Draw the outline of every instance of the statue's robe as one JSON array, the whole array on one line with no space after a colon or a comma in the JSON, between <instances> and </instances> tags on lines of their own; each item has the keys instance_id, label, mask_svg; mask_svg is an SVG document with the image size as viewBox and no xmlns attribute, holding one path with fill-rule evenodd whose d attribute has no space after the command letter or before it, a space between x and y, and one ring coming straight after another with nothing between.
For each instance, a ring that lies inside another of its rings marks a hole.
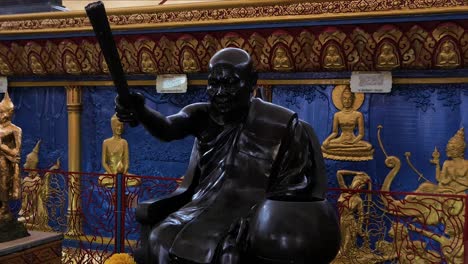
<instances>
[{"instance_id":1,"label":"statue's robe","mask_svg":"<svg viewBox=\"0 0 468 264\"><path fill-rule=\"evenodd\" d=\"M250 107L249 113L244 122L233 126L225 126L217 136L208 140L201 136L196 138L188 173L192 173L198 185L190 202L174 213L170 215L153 229L150 235L151 250L157 257L159 264L172 263L212 263L221 242L225 239L229 228L241 218L248 217L255 205L266 198L272 199L303 200L323 199L326 185L325 169L318 141L311 127L297 119L297 115L289 110L254 98Z\"/></svg>"}]
</instances>

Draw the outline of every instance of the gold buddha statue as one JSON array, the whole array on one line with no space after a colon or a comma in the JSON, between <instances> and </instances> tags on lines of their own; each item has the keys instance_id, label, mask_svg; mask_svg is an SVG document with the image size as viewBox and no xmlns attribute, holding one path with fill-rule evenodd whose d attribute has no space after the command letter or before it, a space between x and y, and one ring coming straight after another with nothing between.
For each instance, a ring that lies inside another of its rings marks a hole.
<instances>
[{"instance_id":1,"label":"gold buddha statue","mask_svg":"<svg viewBox=\"0 0 468 264\"><path fill-rule=\"evenodd\" d=\"M9 65L5 62L3 58L0 55L0 75L8 75L12 73L12 72Z\"/></svg>"},{"instance_id":2,"label":"gold buddha statue","mask_svg":"<svg viewBox=\"0 0 468 264\"><path fill-rule=\"evenodd\" d=\"M460 61L454 45L451 41L445 41L442 45L436 60L436 66L444 68L454 68L460 65Z\"/></svg>"},{"instance_id":3,"label":"gold buddha statue","mask_svg":"<svg viewBox=\"0 0 468 264\"><path fill-rule=\"evenodd\" d=\"M22 200L21 209L19 213L19 221L24 222L32 229L44 231L52 231L51 227L48 224L48 213L46 205L49 195L50 172L45 173L43 179L37 171L28 171L28 175L22 181ZM39 140L36 144L32 152L26 156L26 161L24 165L24 169L36 170L39 160L39 156L38 156L41 140ZM56 163L48 170L51 171L61 168L59 158Z\"/></svg>"},{"instance_id":4,"label":"gold buddha statue","mask_svg":"<svg viewBox=\"0 0 468 264\"><path fill-rule=\"evenodd\" d=\"M343 59L340 54L337 47L334 45L329 45L326 49L324 58L324 62L323 64L325 69L339 70L343 69L345 66L343 60Z\"/></svg>"},{"instance_id":5,"label":"gold buddha statue","mask_svg":"<svg viewBox=\"0 0 468 264\"><path fill-rule=\"evenodd\" d=\"M363 140L364 136L364 118L361 112L357 111L364 101L364 95L352 93L348 85L339 85L334 88L332 96L334 104L340 111L334 114L332 132L324 141L322 145L322 151L325 158L337 160L360 161L370 160L373 159L374 150L371 144ZM358 128L358 135L353 134L356 127ZM341 128L341 135L339 131Z\"/></svg>"},{"instance_id":6,"label":"gold buddha statue","mask_svg":"<svg viewBox=\"0 0 468 264\"><path fill-rule=\"evenodd\" d=\"M7 92L0 104L0 223L13 220L13 216L10 210L8 203L9 200L16 200L20 199L21 187L21 183L19 167L22 138L22 129L11 123L11 119L14 111L14 106Z\"/></svg>"},{"instance_id":7,"label":"gold buddha statue","mask_svg":"<svg viewBox=\"0 0 468 264\"><path fill-rule=\"evenodd\" d=\"M66 72L70 74L79 74L81 71L79 66L75 59L70 54L66 54L65 57L65 62L64 67Z\"/></svg>"},{"instance_id":8,"label":"gold buddha statue","mask_svg":"<svg viewBox=\"0 0 468 264\"><path fill-rule=\"evenodd\" d=\"M198 65L197 63L193 57L192 53L186 50L185 50L183 54L182 67L183 65L183 71L189 73L196 72L200 70Z\"/></svg>"},{"instance_id":9,"label":"gold buddha statue","mask_svg":"<svg viewBox=\"0 0 468 264\"><path fill-rule=\"evenodd\" d=\"M117 116L114 114L111 119L111 125L113 133L112 137L104 140L102 146L102 165L105 170L106 174L122 174L129 175L128 171L129 169L129 151L128 144L126 140L122 138L122 134L124 129L124 124L118 120ZM107 187L114 187L114 177L108 176L99 176L99 185ZM126 186L136 186L140 184L140 180L136 178L131 177L127 177Z\"/></svg>"},{"instance_id":10,"label":"gold buddha statue","mask_svg":"<svg viewBox=\"0 0 468 264\"><path fill-rule=\"evenodd\" d=\"M384 43L382 47L379 55L377 61L377 68L379 69L386 70L390 70L399 66L399 62L393 46L387 43Z\"/></svg>"},{"instance_id":11,"label":"gold buddha statue","mask_svg":"<svg viewBox=\"0 0 468 264\"><path fill-rule=\"evenodd\" d=\"M273 62L273 68L278 71L287 71L292 69L292 66L289 58L286 51L283 47L278 47L275 51Z\"/></svg>"},{"instance_id":12,"label":"gold buddha statue","mask_svg":"<svg viewBox=\"0 0 468 264\"><path fill-rule=\"evenodd\" d=\"M30 65L31 71L35 74L40 74L38 75L45 74L45 72L44 68L40 62L36 55L31 55L30 58Z\"/></svg>"},{"instance_id":13,"label":"gold buddha statue","mask_svg":"<svg viewBox=\"0 0 468 264\"><path fill-rule=\"evenodd\" d=\"M433 154L433 160L430 161L436 165L436 178L441 188L447 188L452 190L458 194L464 194L468 189L468 160L464 159L464 155L466 147L464 128L460 128L457 132L448 142L446 149L446 153L448 160L444 161L441 169L440 166L439 159L440 155L436 149Z\"/></svg>"},{"instance_id":14,"label":"gold buddha statue","mask_svg":"<svg viewBox=\"0 0 468 264\"><path fill-rule=\"evenodd\" d=\"M156 72L156 68L152 58L151 59L151 55L147 52L143 51L141 55L141 60L140 65L143 72L148 73L152 73Z\"/></svg>"}]
</instances>

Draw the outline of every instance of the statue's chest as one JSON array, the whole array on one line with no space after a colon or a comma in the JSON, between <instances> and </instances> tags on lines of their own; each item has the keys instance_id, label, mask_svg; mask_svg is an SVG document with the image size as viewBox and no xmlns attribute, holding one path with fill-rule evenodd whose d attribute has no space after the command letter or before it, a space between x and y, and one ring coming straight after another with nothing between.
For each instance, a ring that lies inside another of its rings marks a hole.
<instances>
[{"instance_id":1,"label":"statue's chest","mask_svg":"<svg viewBox=\"0 0 468 264\"><path fill-rule=\"evenodd\" d=\"M11 148L12 148L16 147L14 134L13 133L12 131L8 131L8 130L3 129L1 130L0 131L0 136L2 144L4 144Z\"/></svg>"}]
</instances>

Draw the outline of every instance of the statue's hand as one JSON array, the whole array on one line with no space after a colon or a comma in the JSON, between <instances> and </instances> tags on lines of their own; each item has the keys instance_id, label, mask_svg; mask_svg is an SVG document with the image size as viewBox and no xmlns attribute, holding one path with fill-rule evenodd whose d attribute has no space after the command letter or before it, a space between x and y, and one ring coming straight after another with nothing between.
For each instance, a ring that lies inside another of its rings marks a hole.
<instances>
[{"instance_id":1,"label":"statue's hand","mask_svg":"<svg viewBox=\"0 0 468 264\"><path fill-rule=\"evenodd\" d=\"M115 108L116 114L120 121L126 123L130 123L133 127L139 124L138 115L139 111L144 108L145 103L145 99L143 95L139 93L131 93L128 98L124 99L127 101L124 104L118 95L115 99Z\"/></svg>"}]
</instances>

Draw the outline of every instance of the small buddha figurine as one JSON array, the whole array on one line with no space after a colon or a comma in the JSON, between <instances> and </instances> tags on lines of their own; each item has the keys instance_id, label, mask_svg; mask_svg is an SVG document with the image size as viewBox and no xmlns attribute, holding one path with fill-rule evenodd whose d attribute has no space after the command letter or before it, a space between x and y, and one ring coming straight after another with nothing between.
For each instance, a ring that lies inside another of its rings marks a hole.
<instances>
[{"instance_id":1,"label":"small buddha figurine","mask_svg":"<svg viewBox=\"0 0 468 264\"><path fill-rule=\"evenodd\" d=\"M364 118L361 112L357 111L364 99L362 94L361 102L357 103L355 94L351 92L349 86L337 86L333 92L333 101L340 111L334 114L333 121L333 127L332 132L324 141L322 145L322 151L325 158L337 160L362 161L373 159L373 154L374 150L371 144L363 140L364 134ZM358 135L353 134L356 126L358 130ZM337 95L341 90L341 93L338 100ZM339 129L341 129L341 134L339 133Z\"/></svg>"},{"instance_id":2,"label":"small buddha figurine","mask_svg":"<svg viewBox=\"0 0 468 264\"><path fill-rule=\"evenodd\" d=\"M3 58L0 55L0 75L8 75L12 73L12 72L9 65L5 62Z\"/></svg>"},{"instance_id":3,"label":"small buddha figurine","mask_svg":"<svg viewBox=\"0 0 468 264\"><path fill-rule=\"evenodd\" d=\"M70 54L66 54L65 57L65 63L64 67L66 72L70 74L78 74L81 72L80 68L75 60Z\"/></svg>"},{"instance_id":4,"label":"small buddha figurine","mask_svg":"<svg viewBox=\"0 0 468 264\"><path fill-rule=\"evenodd\" d=\"M45 74L45 72L44 68L37 57L35 55L31 55L30 58L30 65L31 71L35 74Z\"/></svg>"},{"instance_id":5,"label":"small buddha figurine","mask_svg":"<svg viewBox=\"0 0 468 264\"><path fill-rule=\"evenodd\" d=\"M455 50L454 44L450 41L445 41L442 45L438 55L437 54L436 66L444 68L453 68L458 67L460 63L458 54Z\"/></svg>"},{"instance_id":6,"label":"small buddha figurine","mask_svg":"<svg viewBox=\"0 0 468 264\"><path fill-rule=\"evenodd\" d=\"M102 146L102 165L105 170L106 174L124 174L128 175L129 163L129 153L128 144L126 140L122 138L122 134L124 129L124 124L118 120L117 116L114 114L111 119L111 125L113 133L112 137L104 140ZM114 177L106 176L99 176L99 185L107 187L114 187ZM127 180L127 186L135 186L140 184L140 180L136 178L129 177Z\"/></svg>"},{"instance_id":7,"label":"small buddha figurine","mask_svg":"<svg viewBox=\"0 0 468 264\"><path fill-rule=\"evenodd\" d=\"M273 62L273 68L276 70L280 71L284 71L291 70L292 68L289 57L287 56L286 52L283 47L278 47L275 52Z\"/></svg>"},{"instance_id":8,"label":"small buddha figurine","mask_svg":"<svg viewBox=\"0 0 468 264\"><path fill-rule=\"evenodd\" d=\"M382 47L379 55L377 61L377 68L386 70L390 70L399 66L399 64L398 59L393 46L387 43L384 43Z\"/></svg>"},{"instance_id":9,"label":"small buddha figurine","mask_svg":"<svg viewBox=\"0 0 468 264\"><path fill-rule=\"evenodd\" d=\"M468 189L468 161L464 157L464 153L466 148L464 128L460 128L457 132L448 142L446 149L446 153L448 160L444 161L441 170L439 160L440 155L436 149L433 154L433 160L430 161L436 165L436 178L440 187L447 188L453 190L455 193L460 194L466 193Z\"/></svg>"},{"instance_id":10,"label":"small buddha figurine","mask_svg":"<svg viewBox=\"0 0 468 264\"><path fill-rule=\"evenodd\" d=\"M324 68L329 69L342 69L345 67L343 61L343 59L339 53L337 47L334 45L329 45L326 50L324 60Z\"/></svg>"},{"instance_id":11,"label":"small buddha figurine","mask_svg":"<svg viewBox=\"0 0 468 264\"><path fill-rule=\"evenodd\" d=\"M156 68L152 59L150 55L146 52L142 52L141 56L141 60L140 65L143 72L148 73L152 73L156 72Z\"/></svg>"},{"instance_id":12,"label":"small buddha figurine","mask_svg":"<svg viewBox=\"0 0 468 264\"><path fill-rule=\"evenodd\" d=\"M199 71L199 67L197 63L190 52L186 50L185 50L183 54L183 60L182 64L183 68L183 71L188 73L195 72Z\"/></svg>"}]
</instances>

